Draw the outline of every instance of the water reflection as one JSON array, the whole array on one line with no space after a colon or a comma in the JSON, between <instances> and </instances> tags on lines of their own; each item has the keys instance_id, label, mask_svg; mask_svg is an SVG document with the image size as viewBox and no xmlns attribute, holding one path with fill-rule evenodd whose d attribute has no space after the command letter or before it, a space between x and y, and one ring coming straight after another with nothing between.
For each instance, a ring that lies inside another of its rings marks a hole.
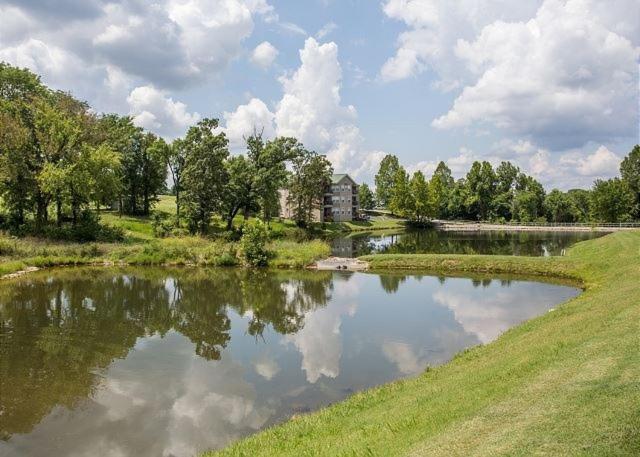
<instances>
[{"instance_id":1,"label":"water reflection","mask_svg":"<svg viewBox=\"0 0 640 457\"><path fill-rule=\"evenodd\" d=\"M332 254L341 257L355 257L375 253L428 253L451 254L482 254L536 256L561 255L563 251L577 242L595 238L604 234L592 232L446 232L434 230L412 230L388 235L371 233L360 234L338 238L332 240Z\"/></svg>"},{"instance_id":2,"label":"water reflection","mask_svg":"<svg viewBox=\"0 0 640 457\"><path fill-rule=\"evenodd\" d=\"M14 456L165 455L191 455L206 448L216 448L290 416L342 399L355 391L422 371L426 366L441 363L463 348L490 340L509 327L577 293L573 288L519 281L474 283L467 279L318 272L251 272L233 270L71 269L41 273L0 286L0 455Z\"/></svg>"}]
</instances>

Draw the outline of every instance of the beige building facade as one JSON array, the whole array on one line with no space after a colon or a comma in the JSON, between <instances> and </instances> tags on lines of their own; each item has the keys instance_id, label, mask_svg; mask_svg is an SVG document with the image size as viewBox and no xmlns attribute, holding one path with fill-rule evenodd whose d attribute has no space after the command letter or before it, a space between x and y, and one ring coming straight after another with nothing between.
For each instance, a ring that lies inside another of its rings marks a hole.
<instances>
[{"instance_id":1,"label":"beige building facade","mask_svg":"<svg viewBox=\"0 0 640 457\"><path fill-rule=\"evenodd\" d=\"M331 176L331 181L326 185L323 197L323 204L321 209L314 210L313 216L313 220L317 222L328 222L333 221L338 222L351 221L359 216L358 184L347 174L335 174ZM293 217L293 211L288 202L289 193L287 189L280 190L280 217L290 219Z\"/></svg>"}]
</instances>

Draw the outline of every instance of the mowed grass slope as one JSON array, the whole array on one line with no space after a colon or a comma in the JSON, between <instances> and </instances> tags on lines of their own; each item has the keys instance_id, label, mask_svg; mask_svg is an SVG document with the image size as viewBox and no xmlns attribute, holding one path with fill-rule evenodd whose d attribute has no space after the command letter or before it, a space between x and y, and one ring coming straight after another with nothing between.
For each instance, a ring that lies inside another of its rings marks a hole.
<instances>
[{"instance_id":1,"label":"mowed grass slope","mask_svg":"<svg viewBox=\"0 0 640 457\"><path fill-rule=\"evenodd\" d=\"M579 278L586 289L583 293L555 310L512 329L490 344L465 351L448 364L427 371L417 378L399 381L357 394L347 400L315 413L297 418L242 441L218 453L227 456L289 455L293 456L316 455L440 455L444 456L545 455L582 455L587 456L640 455L640 232L623 232L577 244L565 259L536 259L481 256L375 256L368 258L375 268L421 268L446 273L477 271L502 273L511 272Z\"/></svg>"}]
</instances>

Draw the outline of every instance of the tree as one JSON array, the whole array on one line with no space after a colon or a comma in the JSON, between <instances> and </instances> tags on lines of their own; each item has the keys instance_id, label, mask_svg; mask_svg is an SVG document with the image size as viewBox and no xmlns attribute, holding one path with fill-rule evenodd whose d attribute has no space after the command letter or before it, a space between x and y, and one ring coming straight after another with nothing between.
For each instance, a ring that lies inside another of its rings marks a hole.
<instances>
[{"instance_id":1,"label":"tree","mask_svg":"<svg viewBox=\"0 0 640 457\"><path fill-rule=\"evenodd\" d=\"M279 190L285 187L287 182L287 175L286 162L297 156L303 146L293 138L279 137L265 143L260 135L256 133L247 139L247 157L253 170L253 176L251 190L252 196L249 200L252 204L256 201L261 208L263 221L268 221L279 212Z\"/></svg>"},{"instance_id":2,"label":"tree","mask_svg":"<svg viewBox=\"0 0 640 457\"><path fill-rule=\"evenodd\" d=\"M180 219L182 184L182 175L186 160L186 150L181 140L177 138L171 145L163 144L165 142L157 142L158 152L164 159L167 167L170 173L173 185L173 189L176 199L176 219L180 221Z\"/></svg>"},{"instance_id":3,"label":"tree","mask_svg":"<svg viewBox=\"0 0 640 457\"><path fill-rule=\"evenodd\" d=\"M393 183L389 190L389 196L388 209L394 214L403 217L410 217L414 210L414 202L411 193L410 183L408 174L403 167L398 167L395 172Z\"/></svg>"},{"instance_id":4,"label":"tree","mask_svg":"<svg viewBox=\"0 0 640 457\"><path fill-rule=\"evenodd\" d=\"M632 212L634 208L635 197L627 182L627 181L617 178L606 180L596 180L591 193L591 215L594 221L599 222L609 222L611 223L624 222L632 219Z\"/></svg>"},{"instance_id":5,"label":"tree","mask_svg":"<svg viewBox=\"0 0 640 457\"><path fill-rule=\"evenodd\" d=\"M326 158L312 151L307 151L298 142L293 149L297 150L297 154L292 160L292 172L289 180L288 189L289 191L288 202L292 207L295 221L300 227L308 226L312 219L313 211L322 208L324 190L331 177L333 171L330 163Z\"/></svg>"},{"instance_id":6,"label":"tree","mask_svg":"<svg viewBox=\"0 0 640 457\"><path fill-rule=\"evenodd\" d=\"M412 219L417 222L422 223L435 215L429 193L429 185L425 178L424 174L420 171L416 171L413 175L410 182L410 189L413 202L412 207L413 210Z\"/></svg>"},{"instance_id":7,"label":"tree","mask_svg":"<svg viewBox=\"0 0 640 457\"><path fill-rule=\"evenodd\" d=\"M448 210L449 204L449 199L455 185L455 182L452 176L451 171L443 161L440 161L433 174L429 183L429 192L431 200L431 204L435 212L435 216L441 219L446 219L450 217L450 214Z\"/></svg>"},{"instance_id":8,"label":"tree","mask_svg":"<svg viewBox=\"0 0 640 457\"><path fill-rule=\"evenodd\" d=\"M490 163L485 161L481 163L476 161L472 166L466 177L467 194L467 200L466 205L470 214L474 219L487 220L491 212L493 199L494 199L496 190L496 175Z\"/></svg>"},{"instance_id":9,"label":"tree","mask_svg":"<svg viewBox=\"0 0 640 457\"><path fill-rule=\"evenodd\" d=\"M396 177L397 172L401 167L398 158L393 155L386 155L383 159L380 164L379 170L375 177L376 192L376 196L378 204L385 208L389 206L391 197L392 190Z\"/></svg>"},{"instance_id":10,"label":"tree","mask_svg":"<svg viewBox=\"0 0 640 457\"><path fill-rule=\"evenodd\" d=\"M590 191L582 189L572 189L567 192L568 196L571 200L576 210L576 222L588 222L590 217Z\"/></svg>"},{"instance_id":11,"label":"tree","mask_svg":"<svg viewBox=\"0 0 640 457\"><path fill-rule=\"evenodd\" d=\"M222 194L221 211L223 218L226 222L226 230L231 230L233 226L233 220L238 213L242 208L255 209L257 204L253 190L254 169L249 161L244 156L240 155L231 158L225 163L228 179Z\"/></svg>"},{"instance_id":12,"label":"tree","mask_svg":"<svg viewBox=\"0 0 640 457\"><path fill-rule=\"evenodd\" d=\"M212 131L218 127L218 119L205 119L189 129L183 143L186 153L185 165L182 176L185 209L189 224L189 228L192 233L198 232L203 234L207 232L212 214L220 208L223 191L228 179L227 171L224 162L228 155L228 141L223 132L215 135Z\"/></svg>"},{"instance_id":13,"label":"tree","mask_svg":"<svg viewBox=\"0 0 640 457\"><path fill-rule=\"evenodd\" d=\"M574 202L571 198L568 193L564 193L557 189L553 189L546 197L544 202L546 219L551 222L559 223L566 222L576 222L579 218L579 212Z\"/></svg>"},{"instance_id":14,"label":"tree","mask_svg":"<svg viewBox=\"0 0 640 457\"><path fill-rule=\"evenodd\" d=\"M543 186L535 179L521 172L516 179L515 190L512 213L514 219L523 222L531 222L536 220L544 215L544 206L545 192Z\"/></svg>"},{"instance_id":15,"label":"tree","mask_svg":"<svg viewBox=\"0 0 640 457\"><path fill-rule=\"evenodd\" d=\"M511 220L513 216L512 212L513 202L517 177L520 172L519 168L507 161L503 161L496 169L496 194L493 203L493 211L496 217L506 220Z\"/></svg>"},{"instance_id":16,"label":"tree","mask_svg":"<svg viewBox=\"0 0 640 457\"><path fill-rule=\"evenodd\" d=\"M629 188L635 195L635 206L633 210L633 216L636 218L640 218L640 145L635 145L627 157L625 157L621 164L620 169L622 178L627 184Z\"/></svg>"},{"instance_id":17,"label":"tree","mask_svg":"<svg viewBox=\"0 0 640 457\"><path fill-rule=\"evenodd\" d=\"M359 186L358 191L358 195L360 207L364 210L372 210L375 206L375 202L374 195L367 184L365 182Z\"/></svg>"}]
</instances>

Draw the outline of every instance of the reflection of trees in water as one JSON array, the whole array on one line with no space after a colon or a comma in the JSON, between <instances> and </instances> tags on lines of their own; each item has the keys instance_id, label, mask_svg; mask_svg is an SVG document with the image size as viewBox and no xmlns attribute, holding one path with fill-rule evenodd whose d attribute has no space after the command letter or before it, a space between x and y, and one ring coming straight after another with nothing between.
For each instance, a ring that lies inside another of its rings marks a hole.
<instances>
[{"instance_id":1,"label":"reflection of trees in water","mask_svg":"<svg viewBox=\"0 0 640 457\"><path fill-rule=\"evenodd\" d=\"M541 256L546 254L557 255L576 242L592 238L598 234L586 232L485 232L478 233L446 232L434 230L413 230L385 237L380 241L370 235L348 238L352 243L354 255L358 256L375 252L386 253L429 253L452 254L483 254Z\"/></svg>"},{"instance_id":2,"label":"reflection of trees in water","mask_svg":"<svg viewBox=\"0 0 640 457\"><path fill-rule=\"evenodd\" d=\"M51 274L43 273L2 285L0 293L0 437L6 439L15 433L25 433L57 404L71 408L78 401L90 395L96 383L96 371L107 367L115 359L125 357L138 338L155 334L164 335L173 328L193 342L197 354L208 360L219 360L222 350L229 344L231 323L228 313L229 307L241 314L252 312L248 333L259 337L269 324L278 332L283 334L296 332L304 326L304 314L329 302L332 274L316 272L275 273L238 270L128 270L71 269Z\"/></svg>"}]
</instances>

